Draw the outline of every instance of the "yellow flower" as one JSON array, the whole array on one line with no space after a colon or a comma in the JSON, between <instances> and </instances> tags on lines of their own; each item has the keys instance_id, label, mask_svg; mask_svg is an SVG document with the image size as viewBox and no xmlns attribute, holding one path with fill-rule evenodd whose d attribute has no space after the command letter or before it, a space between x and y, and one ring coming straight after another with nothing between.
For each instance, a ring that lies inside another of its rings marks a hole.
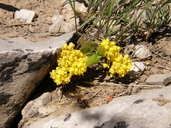
<instances>
[{"instance_id":1,"label":"yellow flower","mask_svg":"<svg viewBox=\"0 0 171 128\"><path fill-rule=\"evenodd\" d=\"M117 74L121 77L123 77L130 71L130 67L134 64L132 64L132 60L130 59L129 58L127 54L123 56L119 53L121 49L119 46L116 46L116 42L110 42L108 38L106 39L105 39L100 43L103 47L104 45L105 51L104 57L105 56L111 63L112 61L112 64L109 70L110 76L112 77L115 75L113 74ZM103 64L104 68L107 67L109 67L105 64Z\"/></svg>"},{"instance_id":2,"label":"yellow flower","mask_svg":"<svg viewBox=\"0 0 171 128\"><path fill-rule=\"evenodd\" d=\"M151 64L148 62L145 63L147 66Z\"/></svg>"},{"instance_id":3,"label":"yellow flower","mask_svg":"<svg viewBox=\"0 0 171 128\"><path fill-rule=\"evenodd\" d=\"M116 62L121 62L123 58L121 54L119 55L117 55L119 56L114 59Z\"/></svg>"},{"instance_id":4,"label":"yellow flower","mask_svg":"<svg viewBox=\"0 0 171 128\"><path fill-rule=\"evenodd\" d=\"M117 56L118 58L119 53L121 49L119 46L116 46L116 42L110 42L108 38L106 39L105 39L99 44L103 46L104 46L105 50L105 54L104 55L109 61L113 62L114 61Z\"/></svg>"},{"instance_id":5,"label":"yellow flower","mask_svg":"<svg viewBox=\"0 0 171 128\"><path fill-rule=\"evenodd\" d=\"M106 63L104 63L102 64L104 68L109 68L109 65Z\"/></svg>"},{"instance_id":6,"label":"yellow flower","mask_svg":"<svg viewBox=\"0 0 171 128\"><path fill-rule=\"evenodd\" d=\"M127 60L123 57L122 57L118 59L120 61L117 61L113 62L111 68L109 70L110 76L114 76L112 75L117 74L121 77L124 77L130 70L131 65L132 67L132 62L128 57Z\"/></svg>"},{"instance_id":7,"label":"yellow flower","mask_svg":"<svg viewBox=\"0 0 171 128\"><path fill-rule=\"evenodd\" d=\"M108 46L109 42L109 39L107 38L103 40L100 44L103 46Z\"/></svg>"},{"instance_id":8,"label":"yellow flower","mask_svg":"<svg viewBox=\"0 0 171 128\"><path fill-rule=\"evenodd\" d=\"M72 43L70 43L68 46L68 50L71 50L76 46Z\"/></svg>"},{"instance_id":9,"label":"yellow flower","mask_svg":"<svg viewBox=\"0 0 171 128\"><path fill-rule=\"evenodd\" d=\"M61 108L61 106L57 106L57 108Z\"/></svg>"},{"instance_id":10,"label":"yellow flower","mask_svg":"<svg viewBox=\"0 0 171 128\"><path fill-rule=\"evenodd\" d=\"M64 84L65 84L69 83L72 76L73 75L83 75L87 68L86 66L86 62L88 58L87 56L83 55L81 51L80 50L76 50L74 49L75 45L72 43L68 44L70 45L65 44L63 45L62 50L57 61L58 65L58 67L50 72L50 76L54 81L57 85Z\"/></svg>"},{"instance_id":11,"label":"yellow flower","mask_svg":"<svg viewBox=\"0 0 171 128\"><path fill-rule=\"evenodd\" d=\"M84 90L85 90L85 87L82 87L79 89Z\"/></svg>"},{"instance_id":12,"label":"yellow flower","mask_svg":"<svg viewBox=\"0 0 171 128\"><path fill-rule=\"evenodd\" d=\"M65 43L62 48L62 50L68 49L67 48L67 44Z\"/></svg>"}]
</instances>

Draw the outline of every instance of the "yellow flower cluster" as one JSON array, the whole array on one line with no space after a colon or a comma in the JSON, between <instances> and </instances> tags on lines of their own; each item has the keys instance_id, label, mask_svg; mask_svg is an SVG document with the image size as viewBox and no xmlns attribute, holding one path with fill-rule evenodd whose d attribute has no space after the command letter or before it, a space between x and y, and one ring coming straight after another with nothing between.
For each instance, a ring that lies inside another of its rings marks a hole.
<instances>
[{"instance_id":1,"label":"yellow flower cluster","mask_svg":"<svg viewBox=\"0 0 171 128\"><path fill-rule=\"evenodd\" d=\"M116 46L116 42L110 42L108 38L106 39L105 39L100 43L103 47L104 45L105 51L105 52L104 56L109 60L112 62L116 59L114 58L116 58L121 54L119 53L121 49L119 46Z\"/></svg>"},{"instance_id":2,"label":"yellow flower cluster","mask_svg":"<svg viewBox=\"0 0 171 128\"><path fill-rule=\"evenodd\" d=\"M113 77L115 73L116 75L117 73L120 77L124 77L130 70L130 68L133 64L132 65L132 60L130 59L129 58L127 54L124 56L123 56L119 53L121 49L119 46L116 46L116 42L110 42L108 38L106 39L104 39L100 44L105 47L105 52L104 57L106 57L111 63L112 61L112 64L109 70L110 76ZM105 62L103 65L105 68L109 68L109 64L108 66Z\"/></svg>"},{"instance_id":3,"label":"yellow flower cluster","mask_svg":"<svg viewBox=\"0 0 171 128\"><path fill-rule=\"evenodd\" d=\"M57 85L64 84L65 84L69 83L72 76L73 75L83 75L84 71L85 73L87 69L86 64L86 62L88 58L87 56L83 55L81 51L80 50L76 50L74 49L75 45L72 43L68 44L70 45L64 44L64 45L57 61L58 63L58 67L50 72L50 76L54 81Z\"/></svg>"}]
</instances>

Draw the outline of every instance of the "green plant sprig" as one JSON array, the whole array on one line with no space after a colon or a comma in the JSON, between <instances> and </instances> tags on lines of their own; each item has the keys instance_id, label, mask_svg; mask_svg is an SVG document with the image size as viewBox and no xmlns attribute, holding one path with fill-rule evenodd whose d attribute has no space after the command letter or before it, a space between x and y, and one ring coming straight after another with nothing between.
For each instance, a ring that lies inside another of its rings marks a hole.
<instances>
[{"instance_id":1,"label":"green plant sprig","mask_svg":"<svg viewBox=\"0 0 171 128\"><path fill-rule=\"evenodd\" d=\"M150 38L149 34L144 34L147 33L151 33L147 31L150 30L152 34L155 31L160 27L170 23L171 20L170 20L168 16L170 11L168 7L168 4L169 0L159 0L159 1L156 5L154 4L155 0L90 0L88 4L87 11L88 12L83 14L81 13L73 13L75 14L75 18L77 17L81 17L83 23L78 27L76 29L79 35L82 37L93 40L100 40L101 36L99 35L103 35L102 38L106 38L115 35L116 38L115 41L121 40L125 41L130 38L133 34L137 33L141 33L147 40L147 35L149 39ZM68 0L74 12L78 12L74 6L74 4L75 0L71 1L72 0ZM97 30L95 34L93 34L93 30ZM120 26L119 29L116 29L117 26ZM146 19L143 15L147 15Z\"/></svg>"}]
</instances>

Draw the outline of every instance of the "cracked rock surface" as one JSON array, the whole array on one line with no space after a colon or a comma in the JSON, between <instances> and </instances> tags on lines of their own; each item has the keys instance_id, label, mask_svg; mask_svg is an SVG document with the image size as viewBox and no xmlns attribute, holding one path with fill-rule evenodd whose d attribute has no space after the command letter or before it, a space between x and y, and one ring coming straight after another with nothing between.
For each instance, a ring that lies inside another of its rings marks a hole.
<instances>
[{"instance_id":1,"label":"cracked rock surface","mask_svg":"<svg viewBox=\"0 0 171 128\"><path fill-rule=\"evenodd\" d=\"M73 34L74 33L70 33L57 37L56 37L46 41L40 42L35 43L18 38L14 39L6 39L4 40L0 39L0 45L1 43L0 52L0 106L0 127L4 128L9 127L9 126L11 122L18 113L25 102L33 91L37 86L39 83L49 71L51 68L54 62L56 62L57 57L56 57L59 51L63 44L67 42L72 38Z\"/></svg>"},{"instance_id":2,"label":"cracked rock surface","mask_svg":"<svg viewBox=\"0 0 171 128\"><path fill-rule=\"evenodd\" d=\"M171 86L168 86L160 89L148 90L143 90L141 93L129 96L125 96L117 98L112 100L109 104L94 108L73 112L66 114L67 115L56 116L55 113L43 118L34 118L25 120L25 122L20 123L19 127L22 128L141 128L139 127L146 128L170 128L171 120L171 96L170 89L171 91Z\"/></svg>"}]
</instances>

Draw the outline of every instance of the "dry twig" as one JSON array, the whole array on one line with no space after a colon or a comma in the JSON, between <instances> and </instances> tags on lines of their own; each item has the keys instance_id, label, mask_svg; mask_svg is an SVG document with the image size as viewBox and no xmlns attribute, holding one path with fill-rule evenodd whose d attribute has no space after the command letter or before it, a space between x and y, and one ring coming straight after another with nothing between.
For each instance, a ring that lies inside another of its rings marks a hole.
<instances>
[{"instance_id":1,"label":"dry twig","mask_svg":"<svg viewBox=\"0 0 171 128\"><path fill-rule=\"evenodd\" d=\"M4 28L15 26L30 25L36 25L32 23L18 23L16 24L6 25Z\"/></svg>"}]
</instances>

